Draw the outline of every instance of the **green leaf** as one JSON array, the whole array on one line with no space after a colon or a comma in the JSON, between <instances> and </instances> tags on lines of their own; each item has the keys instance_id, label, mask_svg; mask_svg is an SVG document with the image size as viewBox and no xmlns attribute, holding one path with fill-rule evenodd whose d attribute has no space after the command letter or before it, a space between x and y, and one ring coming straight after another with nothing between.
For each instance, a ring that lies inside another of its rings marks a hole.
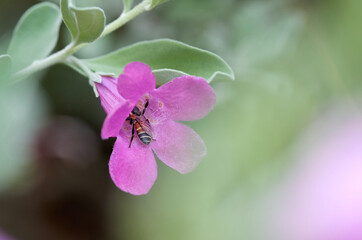
<instances>
[{"instance_id":1,"label":"green leaf","mask_svg":"<svg viewBox=\"0 0 362 240\"><path fill-rule=\"evenodd\" d=\"M73 11L75 12L79 33L79 37L78 35L77 43L92 42L98 38L102 33L105 26L105 15L102 9L95 7L91 7L93 8L74 8Z\"/></svg>"},{"instance_id":2,"label":"green leaf","mask_svg":"<svg viewBox=\"0 0 362 240\"><path fill-rule=\"evenodd\" d=\"M61 0L61 8L63 19L71 34L74 42L77 44L93 42L95 40L101 35L104 29L105 25L105 15L103 10L97 7L81 8L77 8L71 5L71 2L68 0Z\"/></svg>"},{"instance_id":3,"label":"green leaf","mask_svg":"<svg viewBox=\"0 0 362 240\"><path fill-rule=\"evenodd\" d=\"M152 0L152 2L150 6L148 7L148 11L149 10L157 6L158 5L159 5L169 0Z\"/></svg>"},{"instance_id":4,"label":"green leaf","mask_svg":"<svg viewBox=\"0 0 362 240\"><path fill-rule=\"evenodd\" d=\"M77 38L78 30L75 14L73 12L70 7L71 6L71 2L68 0L61 0L60 7L61 5L61 12L63 20L65 24L70 32L72 36L73 40Z\"/></svg>"},{"instance_id":5,"label":"green leaf","mask_svg":"<svg viewBox=\"0 0 362 240\"><path fill-rule=\"evenodd\" d=\"M0 86L9 78L11 71L12 63L11 59L9 55L1 55L0 58Z\"/></svg>"},{"instance_id":6,"label":"green leaf","mask_svg":"<svg viewBox=\"0 0 362 240\"><path fill-rule=\"evenodd\" d=\"M132 7L134 0L123 0L123 12L128 12Z\"/></svg>"},{"instance_id":7,"label":"green leaf","mask_svg":"<svg viewBox=\"0 0 362 240\"><path fill-rule=\"evenodd\" d=\"M59 9L55 4L44 2L36 5L27 10L21 18L15 28L8 50L8 54L12 57L13 65L13 70L16 71L30 65L35 60L42 59L49 55L57 42L59 29L61 22L61 18Z\"/></svg>"},{"instance_id":8,"label":"green leaf","mask_svg":"<svg viewBox=\"0 0 362 240\"><path fill-rule=\"evenodd\" d=\"M234 74L232 70L226 62L218 56L210 52L197 48L188 45L180 42L168 39L158 39L160 40L147 41L141 42L118 50L112 53L96 58L83 60L86 65L91 69L98 72L108 72L118 75L123 72L124 66L131 62L136 61L144 62L150 66L155 73L158 85L163 84L171 80L175 77L183 75L192 75L204 77L208 82L215 80L234 80Z\"/></svg>"}]
</instances>

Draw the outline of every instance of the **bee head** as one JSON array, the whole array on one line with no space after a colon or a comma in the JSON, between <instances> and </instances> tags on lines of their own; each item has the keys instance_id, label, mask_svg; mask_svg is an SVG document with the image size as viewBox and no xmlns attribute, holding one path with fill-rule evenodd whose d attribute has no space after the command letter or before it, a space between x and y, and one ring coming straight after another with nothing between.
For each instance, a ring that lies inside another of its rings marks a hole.
<instances>
[{"instance_id":1,"label":"bee head","mask_svg":"<svg viewBox=\"0 0 362 240\"><path fill-rule=\"evenodd\" d=\"M135 106L132 111L133 114L137 116L141 116L141 112L138 107Z\"/></svg>"}]
</instances>

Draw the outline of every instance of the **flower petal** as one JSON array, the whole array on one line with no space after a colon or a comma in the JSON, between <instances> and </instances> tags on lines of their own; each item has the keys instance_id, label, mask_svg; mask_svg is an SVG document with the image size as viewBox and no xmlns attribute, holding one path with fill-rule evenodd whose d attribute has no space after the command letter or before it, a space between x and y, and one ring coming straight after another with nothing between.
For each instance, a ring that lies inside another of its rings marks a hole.
<instances>
[{"instance_id":1,"label":"flower petal","mask_svg":"<svg viewBox=\"0 0 362 240\"><path fill-rule=\"evenodd\" d=\"M123 191L136 195L140 195L148 193L157 178L157 165L153 154L149 146L145 146L141 144L132 144L131 148L129 148L129 142L127 138L119 136L115 143L113 152L110 159L109 166L110 175L115 185Z\"/></svg>"},{"instance_id":2,"label":"flower petal","mask_svg":"<svg viewBox=\"0 0 362 240\"><path fill-rule=\"evenodd\" d=\"M187 126L183 124L172 121L167 121L162 124L156 127L155 132L156 132L155 141L151 142L151 146L158 157L162 161L167 165L181 173L187 173L192 171L199 163L202 158L206 156L206 146L201 138L194 130Z\"/></svg>"},{"instance_id":3,"label":"flower petal","mask_svg":"<svg viewBox=\"0 0 362 240\"><path fill-rule=\"evenodd\" d=\"M216 101L216 97L214 91L205 79L199 77L191 76L183 76L177 78L162 86L155 90L152 94L157 96L163 103L166 109L168 117L173 120L184 121L188 121L200 119L207 115L214 106Z\"/></svg>"},{"instance_id":4,"label":"flower petal","mask_svg":"<svg viewBox=\"0 0 362 240\"><path fill-rule=\"evenodd\" d=\"M156 85L156 81L151 69L148 65L140 62L132 62L125 66L124 73L119 76L118 81L118 92L126 99L130 101L135 104L139 99L142 95L155 89Z\"/></svg>"},{"instance_id":5,"label":"flower petal","mask_svg":"<svg viewBox=\"0 0 362 240\"><path fill-rule=\"evenodd\" d=\"M113 112L109 113L105 119L102 128L101 132L101 136L104 140L105 139L112 137L117 137L119 134L120 129L122 128L123 124L131 111L132 111L133 107L129 102L124 101L124 102L119 103L117 107L114 107Z\"/></svg>"},{"instance_id":6,"label":"flower petal","mask_svg":"<svg viewBox=\"0 0 362 240\"><path fill-rule=\"evenodd\" d=\"M95 83L98 92L100 97L101 104L106 113L108 114L113 111L114 111L114 108L118 106L120 102L124 101L124 100L119 94L117 88L117 81L119 81L115 78L102 76L102 82L100 83Z\"/></svg>"}]
</instances>

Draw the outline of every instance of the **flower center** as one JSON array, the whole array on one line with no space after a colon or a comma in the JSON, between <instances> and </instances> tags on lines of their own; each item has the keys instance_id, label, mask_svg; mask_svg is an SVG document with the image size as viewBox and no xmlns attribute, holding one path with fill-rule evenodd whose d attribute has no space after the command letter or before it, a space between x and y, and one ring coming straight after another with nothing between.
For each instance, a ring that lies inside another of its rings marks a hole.
<instances>
[{"instance_id":1,"label":"flower center","mask_svg":"<svg viewBox=\"0 0 362 240\"><path fill-rule=\"evenodd\" d=\"M135 106L124 123L121 130L125 136L129 139L131 147L134 143L134 137L139 139L135 141L142 143L144 145L148 145L157 138L155 131L154 131L157 126L166 120L164 105L164 103L157 98L152 96L148 94L146 94L140 98Z\"/></svg>"}]
</instances>

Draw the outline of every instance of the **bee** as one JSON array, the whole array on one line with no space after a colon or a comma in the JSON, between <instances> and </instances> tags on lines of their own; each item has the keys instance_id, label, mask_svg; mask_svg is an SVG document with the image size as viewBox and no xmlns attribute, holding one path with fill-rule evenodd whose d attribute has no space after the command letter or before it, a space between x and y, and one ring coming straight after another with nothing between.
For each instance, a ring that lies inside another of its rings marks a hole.
<instances>
[{"instance_id":1,"label":"bee","mask_svg":"<svg viewBox=\"0 0 362 240\"><path fill-rule=\"evenodd\" d=\"M126 120L128 120L132 126L132 136L129 145L129 149L131 146L132 142L134 138L135 130L137 133L137 135L143 144L148 145L149 145L152 140L154 140L153 137L152 129L149 121L144 115L147 108L149 104L148 100L142 110L142 112L136 105L133 109Z\"/></svg>"}]
</instances>

